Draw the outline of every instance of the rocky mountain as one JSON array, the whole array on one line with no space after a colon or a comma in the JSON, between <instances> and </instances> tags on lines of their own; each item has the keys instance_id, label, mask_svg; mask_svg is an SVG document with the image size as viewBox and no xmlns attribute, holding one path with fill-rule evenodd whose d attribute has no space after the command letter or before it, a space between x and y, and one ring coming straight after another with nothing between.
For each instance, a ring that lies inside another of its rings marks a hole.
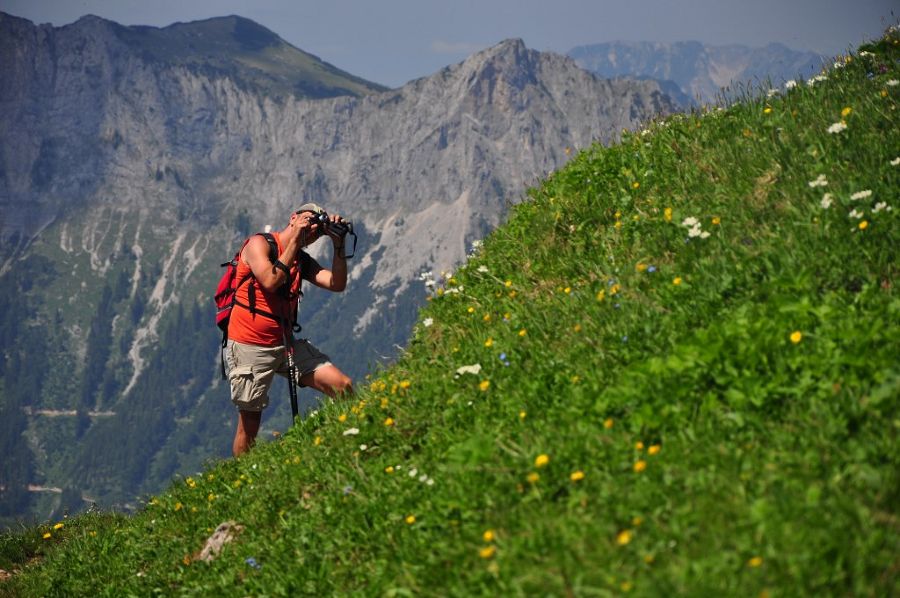
<instances>
[{"instance_id":1,"label":"rocky mountain","mask_svg":"<svg viewBox=\"0 0 900 598\"><path fill-rule=\"evenodd\" d=\"M631 77L641 79L654 79L662 82L663 88L682 103L713 103L723 95L727 97L739 92L741 87L762 85L769 80L774 86L799 77L808 78L821 70L824 57L815 53L793 50L779 43L772 43L759 49L740 45L715 46L693 41L670 43L638 42L623 42L619 41L574 47L568 54L580 66L602 77ZM723 88L730 88L723 94Z\"/></svg>"},{"instance_id":2,"label":"rocky mountain","mask_svg":"<svg viewBox=\"0 0 900 598\"><path fill-rule=\"evenodd\" d=\"M361 239L348 291L340 296L309 290L300 309L304 332L357 379L404 344L424 295L418 273L449 269L464 258L468 246L500 223L508 206L522 199L528 185L561 165L571 150L614 139L620 131L675 108L656 82L606 81L582 70L570 58L528 50L520 40L509 40L399 89L385 91L335 70L273 71L262 61L253 62L254 78L246 77L246 54L207 61L209 48L247 46L250 52L267 51L275 39L253 23L233 17L161 29L125 27L93 17L56 29L0 14L0 337L0 415L4 460L0 480L0 518L30 513L41 518L94 501L106 506L131 506L142 492L155 492L178 473L192 473L207 459L228 455L235 415L220 375L211 297L221 269L245 236L268 225L279 228L296 205L312 200L352 219ZM275 400L263 422L268 430L289 425L286 400ZM346 95L311 98L296 90L325 89ZM286 72L299 80L286 83L277 94L271 87ZM307 408L316 399L303 391ZM314 247L326 264L331 257Z\"/></svg>"}]
</instances>

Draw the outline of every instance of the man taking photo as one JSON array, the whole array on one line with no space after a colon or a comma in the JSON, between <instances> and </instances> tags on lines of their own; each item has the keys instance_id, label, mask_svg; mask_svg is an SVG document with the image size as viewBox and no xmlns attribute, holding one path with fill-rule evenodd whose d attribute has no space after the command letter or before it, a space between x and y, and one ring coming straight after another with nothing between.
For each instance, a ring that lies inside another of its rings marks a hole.
<instances>
[{"instance_id":1,"label":"man taking photo","mask_svg":"<svg viewBox=\"0 0 900 598\"><path fill-rule=\"evenodd\" d=\"M248 280L238 287L227 331L228 339L223 351L230 381L232 402L238 409L238 419L232 454L237 456L252 448L260 426L262 412L269 403L268 393L276 373L287 378L294 371L294 384L312 388L332 397L353 392L351 380L322 353L306 339L295 339L293 334L303 278L321 288L335 292L345 291L347 281L347 266L344 246L346 221L338 215L328 215L317 204L307 203L291 214L288 225L279 232L272 232L269 238L259 233L249 238L240 253L237 265L237 280ZM326 235L333 243L332 269L326 269L302 249Z\"/></svg>"}]
</instances>

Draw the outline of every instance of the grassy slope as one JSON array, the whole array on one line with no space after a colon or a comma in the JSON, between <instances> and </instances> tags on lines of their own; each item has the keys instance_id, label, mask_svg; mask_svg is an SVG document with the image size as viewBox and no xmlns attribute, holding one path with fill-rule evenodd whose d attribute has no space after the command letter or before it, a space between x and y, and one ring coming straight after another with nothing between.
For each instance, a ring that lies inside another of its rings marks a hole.
<instances>
[{"instance_id":1,"label":"grassy slope","mask_svg":"<svg viewBox=\"0 0 900 598\"><path fill-rule=\"evenodd\" d=\"M897 111L900 42L895 32L813 86L802 85L767 100L749 100L724 111L672 118L611 148L590 148L545 182L429 304L406 355L362 390L355 403L330 404L279 440L174 485L133 518L84 515L53 531L50 524L1 540L0 567L40 557L0 590L25 595L182 593L200 595L397 594L711 595L888 594L900 587L900 477L898 473L900 305L896 292L900 174ZM247 528L210 566L192 559L216 525L231 518ZM690 238L683 219L696 217L709 238ZM480 373L455 375L457 368L478 363ZM847 130L830 135L826 129L843 118ZM834 199L827 210L819 204L825 191ZM822 174L828 186L809 186Z\"/></svg>"}]
</instances>

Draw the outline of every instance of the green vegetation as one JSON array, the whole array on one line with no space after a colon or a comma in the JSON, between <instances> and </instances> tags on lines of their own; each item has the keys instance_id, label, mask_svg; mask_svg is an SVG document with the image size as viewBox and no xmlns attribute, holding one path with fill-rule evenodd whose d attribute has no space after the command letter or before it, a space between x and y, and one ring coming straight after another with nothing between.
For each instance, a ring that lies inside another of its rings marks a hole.
<instances>
[{"instance_id":1,"label":"green vegetation","mask_svg":"<svg viewBox=\"0 0 900 598\"><path fill-rule=\"evenodd\" d=\"M0 539L0 568L21 570L0 591L23 595L413 595L881 595L900 591L900 442L899 300L897 294L900 141L897 119L900 37L894 30L813 82L722 110L672 117L609 148L592 147L542 184L429 301L407 351L395 365L373 378L352 402L330 403L277 440L174 484L131 518L90 514ZM214 527L231 519L245 528L211 564L196 558Z\"/></svg>"}]
</instances>

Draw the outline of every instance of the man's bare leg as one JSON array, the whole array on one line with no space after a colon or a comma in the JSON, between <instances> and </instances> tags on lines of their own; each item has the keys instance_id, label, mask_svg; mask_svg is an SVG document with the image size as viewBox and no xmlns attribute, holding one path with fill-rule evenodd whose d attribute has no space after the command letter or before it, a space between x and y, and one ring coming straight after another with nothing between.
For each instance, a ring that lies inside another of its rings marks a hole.
<instances>
[{"instance_id":1,"label":"man's bare leg","mask_svg":"<svg viewBox=\"0 0 900 598\"><path fill-rule=\"evenodd\" d=\"M233 443L233 456L236 457L248 451L254 444L260 425L262 412L240 410L236 433Z\"/></svg>"},{"instance_id":2,"label":"man's bare leg","mask_svg":"<svg viewBox=\"0 0 900 598\"><path fill-rule=\"evenodd\" d=\"M319 391L333 398L338 395L353 395L352 380L334 365L325 365L312 372L304 375L300 378L301 384Z\"/></svg>"}]
</instances>

